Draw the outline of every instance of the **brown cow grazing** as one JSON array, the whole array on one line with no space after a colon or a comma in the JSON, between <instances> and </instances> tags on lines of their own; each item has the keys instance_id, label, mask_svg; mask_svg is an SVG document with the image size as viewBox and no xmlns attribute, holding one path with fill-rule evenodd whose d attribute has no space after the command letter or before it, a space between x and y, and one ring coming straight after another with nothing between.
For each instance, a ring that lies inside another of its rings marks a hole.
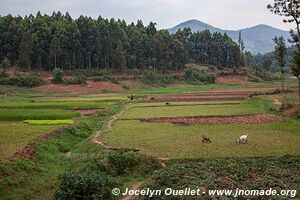
<instances>
[{"instance_id":1,"label":"brown cow grazing","mask_svg":"<svg viewBox=\"0 0 300 200\"><path fill-rule=\"evenodd\" d=\"M205 136L207 135L202 135L202 142L205 143L211 143L212 142L209 137Z\"/></svg>"}]
</instances>

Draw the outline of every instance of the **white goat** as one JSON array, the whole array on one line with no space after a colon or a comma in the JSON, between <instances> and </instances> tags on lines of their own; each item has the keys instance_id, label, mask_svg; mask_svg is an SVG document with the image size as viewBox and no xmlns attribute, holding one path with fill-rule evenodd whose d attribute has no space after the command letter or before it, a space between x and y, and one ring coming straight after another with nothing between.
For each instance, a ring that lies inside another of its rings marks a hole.
<instances>
[{"instance_id":1,"label":"white goat","mask_svg":"<svg viewBox=\"0 0 300 200\"><path fill-rule=\"evenodd\" d=\"M243 143L241 144L247 143L248 139L248 135L243 135L239 137L236 141L238 143Z\"/></svg>"}]
</instances>

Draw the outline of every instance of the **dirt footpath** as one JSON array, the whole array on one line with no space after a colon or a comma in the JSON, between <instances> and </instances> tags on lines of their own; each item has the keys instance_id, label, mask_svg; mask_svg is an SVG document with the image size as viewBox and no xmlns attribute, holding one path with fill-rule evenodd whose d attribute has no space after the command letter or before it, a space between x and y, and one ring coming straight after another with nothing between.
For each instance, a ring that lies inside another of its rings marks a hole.
<instances>
[{"instance_id":1,"label":"dirt footpath","mask_svg":"<svg viewBox=\"0 0 300 200\"><path fill-rule=\"evenodd\" d=\"M158 123L171 123L177 125L183 125L190 126L188 125L209 124L257 124L275 122L281 121L282 120L278 117L274 115L266 114L255 114L253 115L247 115L225 116L206 116L184 117L166 117L156 118L140 119L141 122Z\"/></svg>"}]
</instances>

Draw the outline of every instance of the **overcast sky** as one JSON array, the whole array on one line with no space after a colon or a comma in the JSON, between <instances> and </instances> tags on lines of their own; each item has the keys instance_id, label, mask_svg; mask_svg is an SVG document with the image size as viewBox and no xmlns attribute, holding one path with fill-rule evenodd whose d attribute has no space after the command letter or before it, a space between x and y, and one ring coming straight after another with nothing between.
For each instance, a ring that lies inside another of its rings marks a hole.
<instances>
[{"instance_id":1,"label":"overcast sky","mask_svg":"<svg viewBox=\"0 0 300 200\"><path fill-rule=\"evenodd\" d=\"M0 15L6 15L10 13L13 15L25 15L31 13L35 13L39 10L43 13L50 14L54 11L69 12L72 17L77 17L82 14L96 18L99 15L106 18L116 18L125 19L128 23L140 19L146 24L151 21L156 22L158 28L170 28L186 20L193 19L197 19L204 22L223 29L231 29L235 30L252 26L259 24L267 24L281 29L288 30L294 26L288 24L284 24L281 17L274 15L267 10L265 6L273 0L0 0Z\"/></svg>"}]
</instances>

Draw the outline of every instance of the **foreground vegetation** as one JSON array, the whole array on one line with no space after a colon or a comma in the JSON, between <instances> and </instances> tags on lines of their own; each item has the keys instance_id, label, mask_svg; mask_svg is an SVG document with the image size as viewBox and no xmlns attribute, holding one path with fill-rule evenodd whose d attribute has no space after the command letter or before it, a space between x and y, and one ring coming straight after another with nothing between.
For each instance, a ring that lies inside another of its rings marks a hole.
<instances>
[{"instance_id":1,"label":"foreground vegetation","mask_svg":"<svg viewBox=\"0 0 300 200\"><path fill-rule=\"evenodd\" d=\"M162 170L156 171L153 177L144 183L143 188L159 189L163 190L166 188L181 189L188 188L197 189L201 188L205 191L217 189L230 189L234 190L238 189L267 190L271 188L281 191L285 189L288 190L299 190L300 166L300 156L283 156L285 157L273 158L266 158L252 159L248 158L238 159L216 159L203 162L193 162L181 164L175 164ZM299 192L297 194L294 192L293 196L272 196L271 199L286 199L299 198ZM188 199L215 199L215 197L209 196L207 194L200 197L188 197ZM142 198L145 199L168 199L168 197L163 195L152 198ZM176 196L172 199L187 199L187 197ZM222 199L233 199L233 196L222 196ZM242 195L236 198L239 199L246 199ZM264 198L255 196L250 199Z\"/></svg>"}]
</instances>

